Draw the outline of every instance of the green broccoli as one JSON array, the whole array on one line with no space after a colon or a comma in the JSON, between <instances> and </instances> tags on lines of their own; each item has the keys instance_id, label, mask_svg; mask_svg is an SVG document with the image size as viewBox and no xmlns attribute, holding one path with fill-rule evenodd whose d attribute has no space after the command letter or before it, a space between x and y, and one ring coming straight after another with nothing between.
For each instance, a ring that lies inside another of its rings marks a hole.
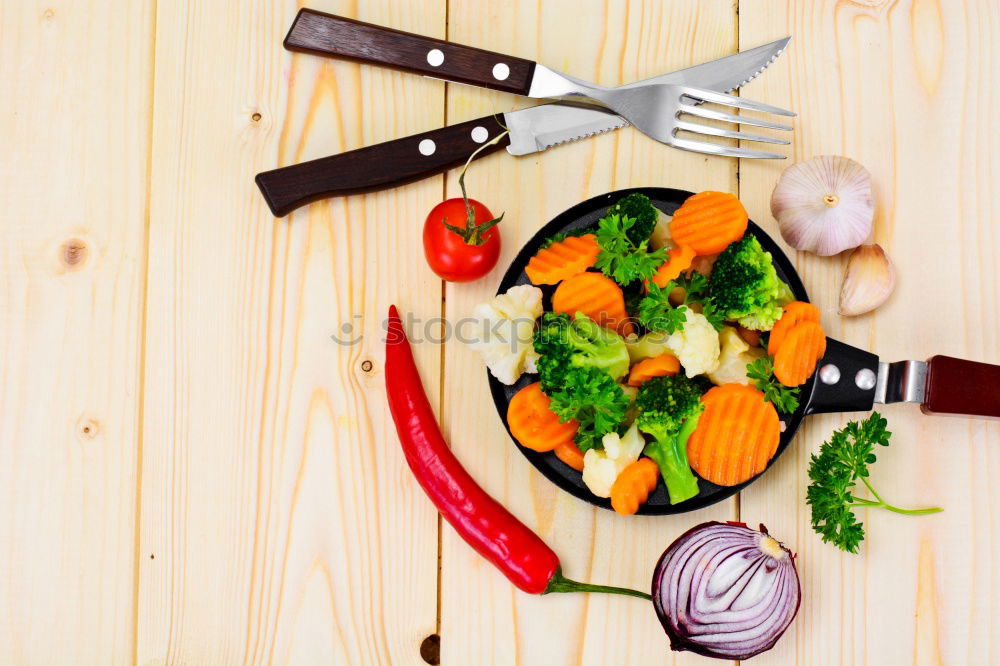
<instances>
[{"instance_id":1,"label":"green broccoli","mask_svg":"<svg viewBox=\"0 0 1000 666\"><path fill-rule=\"evenodd\" d=\"M569 237L578 237L596 233L596 227L592 226L587 227L583 227L566 230L553 235L544 240L539 247L540 250L550 246L554 243L562 241Z\"/></svg>"},{"instance_id":2,"label":"green broccoli","mask_svg":"<svg viewBox=\"0 0 1000 666\"><path fill-rule=\"evenodd\" d=\"M631 403L621 386L606 372L594 366L572 367L564 376L563 384L550 394L551 402L548 408L564 422L574 418L579 425L574 441L582 453L594 448L603 449L602 437L606 434L618 430L624 420Z\"/></svg>"},{"instance_id":3,"label":"green broccoli","mask_svg":"<svg viewBox=\"0 0 1000 666\"><path fill-rule=\"evenodd\" d=\"M698 383L678 373L679 375L656 377L641 384L637 400L639 415L636 422L640 430L654 437L654 441L648 443L643 452L658 464L668 491L671 504L676 504L696 496L699 491L698 482L689 465L686 451L687 441L693 431L704 408L701 398L703 391Z\"/></svg>"},{"instance_id":4,"label":"green broccoli","mask_svg":"<svg viewBox=\"0 0 1000 666\"><path fill-rule=\"evenodd\" d=\"M599 325L582 313L577 313L574 319L564 314L545 313L534 336L534 350L541 355L537 363L542 390L548 394L566 384L566 376L578 368L594 367L607 373L613 381L628 373L630 359L625 342L617 333Z\"/></svg>"},{"instance_id":5,"label":"green broccoli","mask_svg":"<svg viewBox=\"0 0 1000 666\"><path fill-rule=\"evenodd\" d=\"M649 238L656 224L658 217L658 211L652 204L649 198L643 194L634 192L621 199L610 208L607 215L615 214L635 220L633 226L626 231L631 242L637 246Z\"/></svg>"},{"instance_id":6,"label":"green broccoli","mask_svg":"<svg viewBox=\"0 0 1000 666\"><path fill-rule=\"evenodd\" d=\"M742 239L733 243L721 253L714 264L709 281L709 296L716 312L731 320L736 320L745 328L761 331L770 330L781 315L783 306L792 301L794 297L789 288L777 275L770 253L764 251L756 237L748 232Z\"/></svg>"}]
</instances>

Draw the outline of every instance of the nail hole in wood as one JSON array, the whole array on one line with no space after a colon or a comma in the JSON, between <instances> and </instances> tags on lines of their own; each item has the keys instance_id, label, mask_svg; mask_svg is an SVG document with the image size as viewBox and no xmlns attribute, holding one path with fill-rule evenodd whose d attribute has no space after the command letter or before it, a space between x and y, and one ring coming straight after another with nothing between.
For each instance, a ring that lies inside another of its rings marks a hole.
<instances>
[{"instance_id":1,"label":"nail hole in wood","mask_svg":"<svg viewBox=\"0 0 1000 666\"><path fill-rule=\"evenodd\" d=\"M99 433L99 423L93 419L86 418L78 424L80 437L88 440L96 438Z\"/></svg>"},{"instance_id":2,"label":"nail hole in wood","mask_svg":"<svg viewBox=\"0 0 1000 666\"><path fill-rule=\"evenodd\" d=\"M262 115L258 112L256 112L251 115L251 120L254 122L258 122L262 119Z\"/></svg>"},{"instance_id":3,"label":"nail hole in wood","mask_svg":"<svg viewBox=\"0 0 1000 666\"><path fill-rule=\"evenodd\" d=\"M370 360L366 360L361 363L361 367L362 371L366 373L370 373L373 369L373 362Z\"/></svg>"},{"instance_id":4,"label":"nail hole in wood","mask_svg":"<svg viewBox=\"0 0 1000 666\"><path fill-rule=\"evenodd\" d=\"M420 654L422 659L428 664L435 666L440 665L440 636L437 634L431 634L424 639L420 646Z\"/></svg>"},{"instance_id":5,"label":"nail hole in wood","mask_svg":"<svg viewBox=\"0 0 1000 666\"><path fill-rule=\"evenodd\" d=\"M155 559L155 555L151 553L150 555L150 559L152 560Z\"/></svg>"}]
</instances>

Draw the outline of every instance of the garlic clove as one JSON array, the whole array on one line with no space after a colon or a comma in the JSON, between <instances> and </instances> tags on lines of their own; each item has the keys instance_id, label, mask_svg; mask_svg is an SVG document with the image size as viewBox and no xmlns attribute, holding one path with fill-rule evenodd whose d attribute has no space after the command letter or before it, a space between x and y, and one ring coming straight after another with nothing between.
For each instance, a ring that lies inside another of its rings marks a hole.
<instances>
[{"instance_id":1,"label":"garlic clove","mask_svg":"<svg viewBox=\"0 0 1000 666\"><path fill-rule=\"evenodd\" d=\"M846 157L824 155L790 166L781 175L771 196L771 211L778 223L782 236L792 247L822 256L829 256L860 245L871 233L874 210L871 176L864 166Z\"/></svg>"},{"instance_id":2,"label":"garlic clove","mask_svg":"<svg viewBox=\"0 0 1000 666\"><path fill-rule=\"evenodd\" d=\"M895 271L891 261L881 246L874 244L859 246L851 255L848 261L840 297L839 314L846 316L856 316L872 311L884 303L890 297L895 285Z\"/></svg>"}]
</instances>

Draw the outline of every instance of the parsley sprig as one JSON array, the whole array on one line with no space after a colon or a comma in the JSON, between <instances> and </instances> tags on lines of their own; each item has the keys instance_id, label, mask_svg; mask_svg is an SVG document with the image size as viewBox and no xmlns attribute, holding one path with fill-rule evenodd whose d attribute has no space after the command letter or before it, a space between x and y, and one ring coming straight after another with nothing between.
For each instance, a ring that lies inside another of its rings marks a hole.
<instances>
[{"instance_id":1,"label":"parsley sprig","mask_svg":"<svg viewBox=\"0 0 1000 666\"><path fill-rule=\"evenodd\" d=\"M688 306L694 303L701 303L702 314L706 317L716 330L721 330L723 326L723 316L716 312L708 296L708 279L696 271L692 271L689 276L682 275L661 288L650 281L646 296L640 301L638 312L640 323L650 331L671 334L683 328L686 319ZM683 301L675 307L669 301L670 294L678 287L684 290Z\"/></svg>"},{"instance_id":2,"label":"parsley sprig","mask_svg":"<svg viewBox=\"0 0 1000 666\"><path fill-rule=\"evenodd\" d=\"M813 529L821 535L823 541L833 544L846 552L857 553L860 542L865 538L863 524L856 519L853 510L857 508L880 508L899 514L916 516L941 512L942 508L902 509L885 502L870 483L868 466L875 462L874 445L888 446L891 433L886 430L887 421L876 411L867 420L850 422L843 429L834 432L830 439L822 444L818 455L812 455L808 473L811 482L807 489L807 502L811 507L811 521ZM858 498L854 493L854 488L859 479L875 499Z\"/></svg>"},{"instance_id":3,"label":"parsley sprig","mask_svg":"<svg viewBox=\"0 0 1000 666\"><path fill-rule=\"evenodd\" d=\"M774 377L773 368L773 357L765 356L748 364L746 373L748 378L754 381L756 388L764 393L765 400L772 402L778 411L789 414L795 412L799 405L799 388L790 388L783 385Z\"/></svg>"},{"instance_id":4,"label":"parsley sprig","mask_svg":"<svg viewBox=\"0 0 1000 666\"><path fill-rule=\"evenodd\" d=\"M613 213L599 219L596 238L601 250L594 266L621 285L626 285L636 280L649 280L666 259L666 249L649 251L647 239L636 245L626 233L637 222L632 218Z\"/></svg>"}]
</instances>

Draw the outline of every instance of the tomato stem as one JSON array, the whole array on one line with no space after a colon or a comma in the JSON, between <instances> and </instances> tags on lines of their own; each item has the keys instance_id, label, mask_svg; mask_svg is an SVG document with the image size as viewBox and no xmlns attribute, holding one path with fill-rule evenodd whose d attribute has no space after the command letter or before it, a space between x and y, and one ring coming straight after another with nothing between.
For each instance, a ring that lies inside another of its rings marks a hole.
<instances>
[{"instance_id":1,"label":"tomato stem","mask_svg":"<svg viewBox=\"0 0 1000 666\"><path fill-rule=\"evenodd\" d=\"M475 224L475 214L468 198L464 179L469 166L479 153L489 146L495 145L505 136L509 134L509 130L506 130L481 146L472 153L463 167L458 179L466 212L466 221L464 227L448 224L446 220L441 220L445 227L450 231L460 236L467 245L478 246L485 244L484 233L497 225L503 218L503 213L498 217L479 225Z\"/></svg>"}]
</instances>

